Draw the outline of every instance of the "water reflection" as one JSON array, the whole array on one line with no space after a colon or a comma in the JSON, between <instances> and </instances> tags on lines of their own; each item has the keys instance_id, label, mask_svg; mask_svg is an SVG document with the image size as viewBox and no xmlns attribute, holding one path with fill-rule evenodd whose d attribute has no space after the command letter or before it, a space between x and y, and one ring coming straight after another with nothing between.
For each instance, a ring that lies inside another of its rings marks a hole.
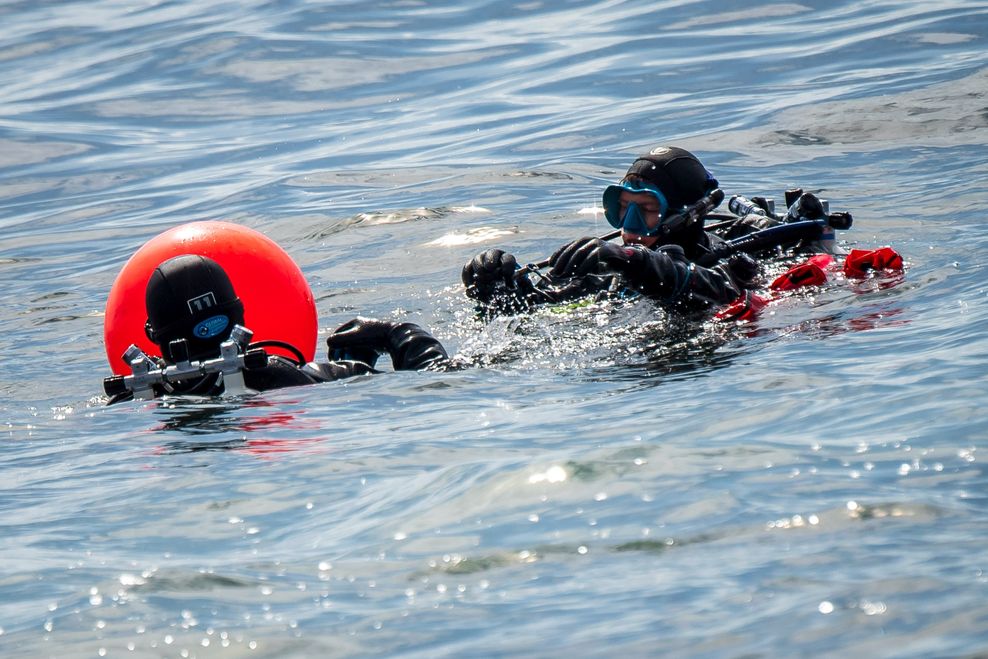
<instances>
[{"instance_id":1,"label":"water reflection","mask_svg":"<svg viewBox=\"0 0 988 659\"><path fill-rule=\"evenodd\" d=\"M263 398L242 397L223 401L190 399L161 399L155 414L167 417L159 426L152 428L151 432L170 433L196 437L193 439L182 439L165 442L158 451L163 454L234 450L257 454L283 453L309 449L325 441L325 436L311 437L299 436L320 427L319 423L303 421L300 412L286 411L282 405L277 406ZM256 436L263 433L289 433L293 435L290 439ZM231 434L236 436L219 438L218 436Z\"/></svg>"}]
</instances>

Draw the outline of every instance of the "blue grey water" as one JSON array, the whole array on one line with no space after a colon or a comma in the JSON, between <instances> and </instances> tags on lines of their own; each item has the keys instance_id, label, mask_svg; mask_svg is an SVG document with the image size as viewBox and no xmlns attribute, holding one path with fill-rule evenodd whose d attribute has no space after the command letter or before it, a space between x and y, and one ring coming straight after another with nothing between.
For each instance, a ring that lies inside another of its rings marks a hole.
<instances>
[{"instance_id":1,"label":"blue grey water","mask_svg":"<svg viewBox=\"0 0 988 659\"><path fill-rule=\"evenodd\" d=\"M988 3L969 0L813 0L744 3L725 0L389 1L78 0L0 3L0 549L0 655L73 657L374 656L971 656L988 654L988 332L988 67ZM698 153L728 192L780 197L787 186L816 190L856 220L841 237L846 248L893 245L907 260L905 275L832 282L815 293L782 300L753 325L680 328L645 300L479 323L459 284L459 267L476 252L494 245L535 261L570 239L605 232L598 196L638 152L667 142ZM163 230L199 219L223 219L262 231L296 259L317 297L321 338L355 314L423 323L470 367L450 373L391 373L222 401L103 405L103 309L116 275L134 250Z\"/></svg>"}]
</instances>

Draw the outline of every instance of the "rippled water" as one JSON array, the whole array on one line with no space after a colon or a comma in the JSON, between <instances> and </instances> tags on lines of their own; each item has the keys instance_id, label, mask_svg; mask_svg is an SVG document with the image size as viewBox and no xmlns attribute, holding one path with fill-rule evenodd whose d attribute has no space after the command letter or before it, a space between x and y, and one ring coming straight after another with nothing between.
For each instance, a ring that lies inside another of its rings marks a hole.
<instances>
[{"instance_id":1,"label":"rippled water","mask_svg":"<svg viewBox=\"0 0 988 659\"><path fill-rule=\"evenodd\" d=\"M589 2L96 2L0 4L0 348L0 418L6 425L0 463L0 656L632 655L751 656L765 655L972 656L988 653L988 477L985 473L986 289L988 134L988 2ZM906 277L834 283L814 296L785 300L753 327L676 327L644 301L478 323L458 284L461 263L490 244L536 261L570 238L604 232L598 194L638 152L662 142L698 152L728 193L773 195L800 184L855 215L847 246L894 245L907 259ZM121 264L146 240L181 222L205 218L235 221L273 237L298 261L316 294L323 334L356 314L407 318L430 327L469 368L449 373L396 373L207 404L102 406L102 310Z\"/></svg>"}]
</instances>

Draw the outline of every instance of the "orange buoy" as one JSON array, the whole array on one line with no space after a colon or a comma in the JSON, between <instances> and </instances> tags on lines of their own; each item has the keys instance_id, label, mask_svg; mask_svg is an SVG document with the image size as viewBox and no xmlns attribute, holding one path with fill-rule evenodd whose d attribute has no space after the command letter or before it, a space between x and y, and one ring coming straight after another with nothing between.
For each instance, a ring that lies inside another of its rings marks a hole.
<instances>
[{"instance_id":1,"label":"orange buoy","mask_svg":"<svg viewBox=\"0 0 988 659\"><path fill-rule=\"evenodd\" d=\"M300 350L308 361L314 359L318 329L318 320L313 295L299 267L279 245L259 232L236 224L218 221L200 221L177 226L149 240L128 260L115 280L108 297L104 321L104 340L106 352L113 373L124 376L132 371L121 355L133 343L150 355L159 355L159 348L147 338L144 328L147 317L145 290L154 269L167 259L184 254L196 254L212 258L225 270L245 308L245 325L254 332L253 341L274 340L287 342ZM273 346L268 352L291 356L291 352Z\"/></svg>"}]
</instances>

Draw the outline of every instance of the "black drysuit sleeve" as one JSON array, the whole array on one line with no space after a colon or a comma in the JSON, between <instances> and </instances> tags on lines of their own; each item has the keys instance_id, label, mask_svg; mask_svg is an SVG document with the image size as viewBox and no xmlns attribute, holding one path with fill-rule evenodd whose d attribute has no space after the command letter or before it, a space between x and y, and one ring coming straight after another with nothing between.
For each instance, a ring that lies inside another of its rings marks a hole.
<instances>
[{"instance_id":1,"label":"black drysuit sleeve","mask_svg":"<svg viewBox=\"0 0 988 659\"><path fill-rule=\"evenodd\" d=\"M735 282L726 266L720 265L709 268L696 265L687 259L682 248L677 245L672 245L653 250L642 248L622 248L628 256L627 262L611 259L615 267L624 274L628 283L645 294L667 304L694 309L729 303L735 300L741 293L741 289Z\"/></svg>"},{"instance_id":2,"label":"black drysuit sleeve","mask_svg":"<svg viewBox=\"0 0 988 659\"><path fill-rule=\"evenodd\" d=\"M395 370L416 370L445 368L448 364L448 356L441 343L422 327L412 323L398 323L358 317L340 326L327 339L331 364L353 362L362 363L372 370L380 354L388 353Z\"/></svg>"},{"instance_id":3,"label":"black drysuit sleeve","mask_svg":"<svg viewBox=\"0 0 988 659\"><path fill-rule=\"evenodd\" d=\"M391 357L393 365L396 370L416 370L445 368L448 364L448 355L442 344L428 332L416 324L410 323L402 323L392 328L389 334L389 340L388 351Z\"/></svg>"}]
</instances>

